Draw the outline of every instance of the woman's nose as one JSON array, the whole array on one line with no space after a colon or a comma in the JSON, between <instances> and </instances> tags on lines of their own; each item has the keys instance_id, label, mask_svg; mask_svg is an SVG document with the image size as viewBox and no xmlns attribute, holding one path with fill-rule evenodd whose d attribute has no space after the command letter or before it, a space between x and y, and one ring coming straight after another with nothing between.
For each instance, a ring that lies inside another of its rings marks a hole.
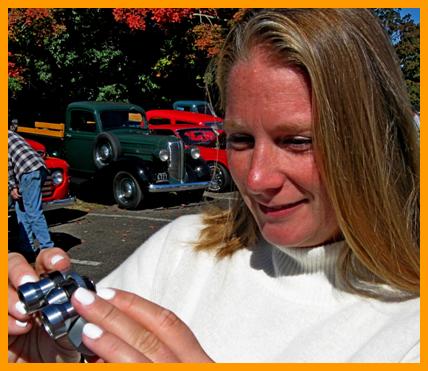
<instances>
[{"instance_id":1,"label":"woman's nose","mask_svg":"<svg viewBox=\"0 0 428 371\"><path fill-rule=\"evenodd\" d=\"M280 164L281 159L276 156L275 152L272 148L264 147L254 147L249 169L247 175L247 188L249 192L256 194L275 191L279 189L283 186L285 179L285 174L281 171Z\"/></svg>"}]
</instances>

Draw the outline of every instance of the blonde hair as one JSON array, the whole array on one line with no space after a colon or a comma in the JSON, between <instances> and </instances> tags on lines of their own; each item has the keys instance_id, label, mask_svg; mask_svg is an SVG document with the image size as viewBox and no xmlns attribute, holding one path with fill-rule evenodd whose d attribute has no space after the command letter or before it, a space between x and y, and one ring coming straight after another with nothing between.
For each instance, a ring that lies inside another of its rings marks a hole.
<instances>
[{"instance_id":1,"label":"blonde hair","mask_svg":"<svg viewBox=\"0 0 428 371\"><path fill-rule=\"evenodd\" d=\"M313 128L314 144L319 170L333 206L345 243L345 248L338 262L338 270L346 289L361 295L386 299L411 297L419 294L419 144L406 89L397 58L390 42L375 16L367 9L263 9L248 13L229 34L216 65L217 82L222 104L227 104L227 82L231 68L240 60L246 58L254 46L261 46L286 65L299 66L311 81L314 123ZM207 211L204 218L205 225L197 249L215 249L219 257L227 256L237 250L255 243L258 235L256 223L238 193L236 203L228 210Z\"/></svg>"}]
</instances>

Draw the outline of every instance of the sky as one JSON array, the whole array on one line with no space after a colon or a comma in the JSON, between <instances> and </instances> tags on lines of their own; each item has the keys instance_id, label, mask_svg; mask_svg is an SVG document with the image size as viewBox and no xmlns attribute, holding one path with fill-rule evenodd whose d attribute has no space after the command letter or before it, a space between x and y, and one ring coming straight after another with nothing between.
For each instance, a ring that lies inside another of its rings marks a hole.
<instances>
[{"instance_id":1,"label":"sky","mask_svg":"<svg viewBox=\"0 0 428 371\"><path fill-rule=\"evenodd\" d=\"M415 23L419 23L420 21L420 8L402 8L400 12L402 16L407 15L405 14L410 14Z\"/></svg>"}]
</instances>

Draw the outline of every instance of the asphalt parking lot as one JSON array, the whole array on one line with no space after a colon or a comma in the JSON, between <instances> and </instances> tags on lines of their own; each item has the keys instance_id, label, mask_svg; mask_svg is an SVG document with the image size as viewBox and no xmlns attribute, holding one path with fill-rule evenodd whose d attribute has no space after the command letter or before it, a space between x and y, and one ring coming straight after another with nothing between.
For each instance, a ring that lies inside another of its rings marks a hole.
<instances>
[{"instance_id":1,"label":"asphalt parking lot","mask_svg":"<svg viewBox=\"0 0 428 371\"><path fill-rule=\"evenodd\" d=\"M50 211L45 213L55 245L67 251L71 257L74 265L74 270L80 274L88 276L97 282L115 268L123 261L150 236L166 224L179 216L201 212L206 207L213 204L226 207L233 198L233 193L216 194L206 193L203 202L186 203L172 196L168 197L164 195L151 205L144 209L132 211L120 209L114 205L85 202L78 199L73 207ZM9 246L13 247L14 233L9 227Z\"/></svg>"}]
</instances>

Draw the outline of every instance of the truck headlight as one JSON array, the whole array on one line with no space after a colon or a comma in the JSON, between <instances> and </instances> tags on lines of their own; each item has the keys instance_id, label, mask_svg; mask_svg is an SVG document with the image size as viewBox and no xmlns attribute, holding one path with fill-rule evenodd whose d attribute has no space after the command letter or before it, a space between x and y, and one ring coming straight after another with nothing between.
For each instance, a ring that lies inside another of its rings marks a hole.
<instances>
[{"instance_id":1,"label":"truck headlight","mask_svg":"<svg viewBox=\"0 0 428 371\"><path fill-rule=\"evenodd\" d=\"M61 170L54 170L51 175L53 184L56 186L57 186L62 183L64 179L63 174Z\"/></svg>"},{"instance_id":2,"label":"truck headlight","mask_svg":"<svg viewBox=\"0 0 428 371\"><path fill-rule=\"evenodd\" d=\"M192 147L190 151L190 154L193 159L199 159L200 157L200 152L199 148L195 147Z\"/></svg>"},{"instance_id":3,"label":"truck headlight","mask_svg":"<svg viewBox=\"0 0 428 371\"><path fill-rule=\"evenodd\" d=\"M166 161L169 159L169 154L167 150L165 149L163 149L159 151L159 156L160 160L165 162Z\"/></svg>"}]
</instances>

